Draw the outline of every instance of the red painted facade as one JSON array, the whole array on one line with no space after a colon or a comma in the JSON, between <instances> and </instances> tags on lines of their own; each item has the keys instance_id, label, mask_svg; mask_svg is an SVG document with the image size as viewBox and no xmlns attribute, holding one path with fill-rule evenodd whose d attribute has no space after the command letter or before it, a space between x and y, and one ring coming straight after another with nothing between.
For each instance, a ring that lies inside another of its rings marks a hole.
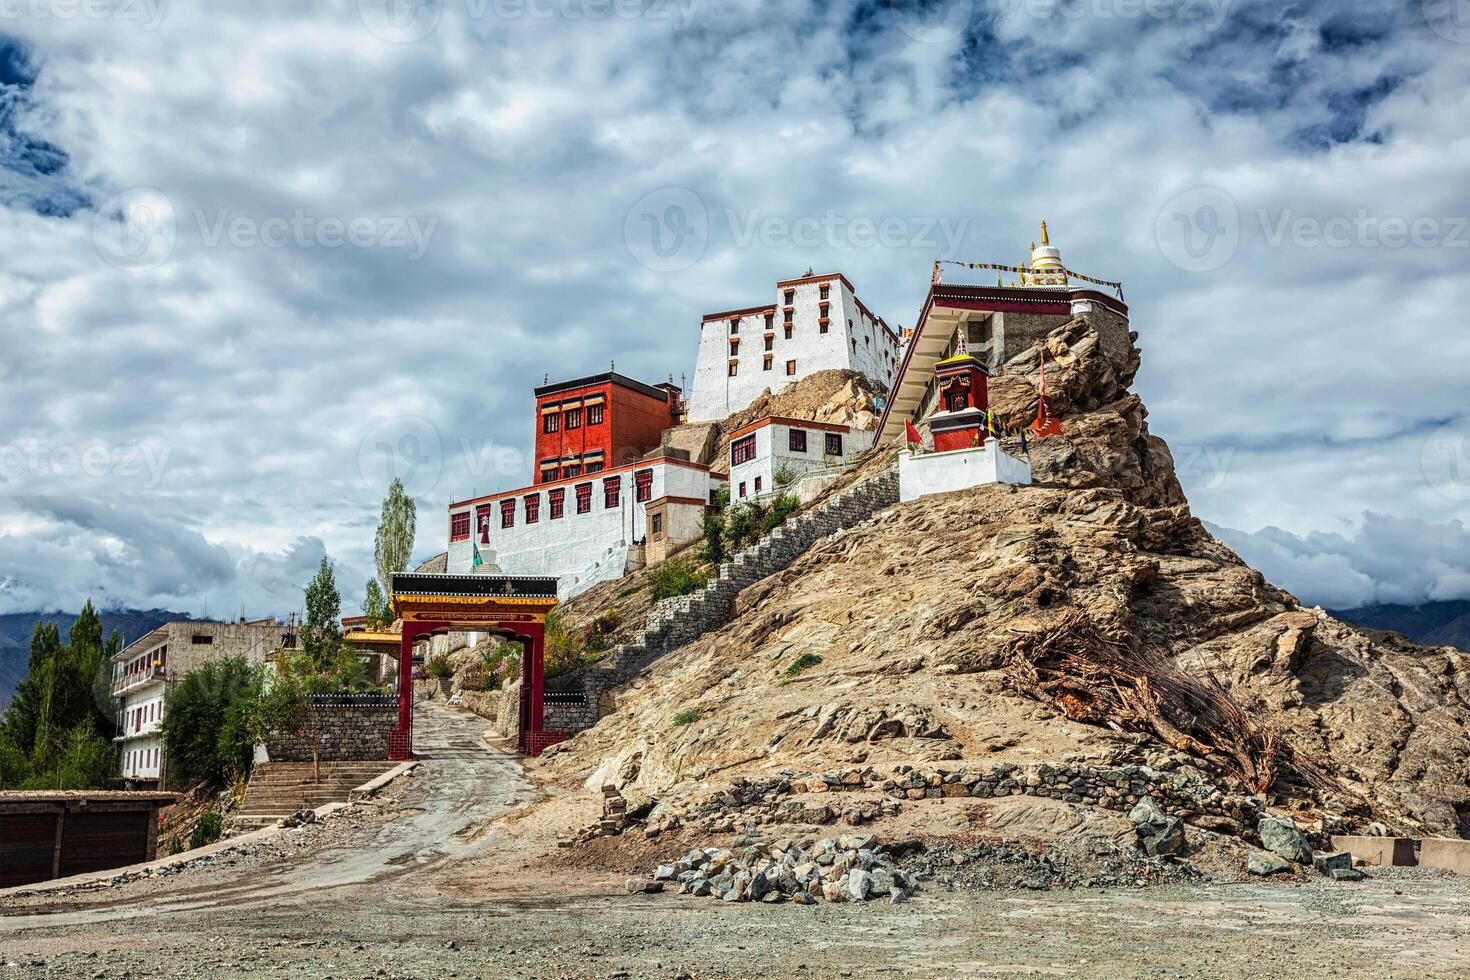
<instances>
[{"instance_id":1,"label":"red painted facade","mask_svg":"<svg viewBox=\"0 0 1470 980\"><path fill-rule=\"evenodd\" d=\"M931 418L931 430L934 452L942 452L971 448L983 443L988 415L988 376L979 361L972 357L961 355L939 363L934 369L934 376L940 390L940 413ZM944 415L959 415L953 420L963 424L949 426Z\"/></svg>"},{"instance_id":2,"label":"red painted facade","mask_svg":"<svg viewBox=\"0 0 1470 980\"><path fill-rule=\"evenodd\" d=\"M613 373L536 388L535 455L533 462L533 481L537 484L594 473L630 463L660 445L662 432L679 421L682 406L678 390L672 386L649 386Z\"/></svg>"}]
</instances>

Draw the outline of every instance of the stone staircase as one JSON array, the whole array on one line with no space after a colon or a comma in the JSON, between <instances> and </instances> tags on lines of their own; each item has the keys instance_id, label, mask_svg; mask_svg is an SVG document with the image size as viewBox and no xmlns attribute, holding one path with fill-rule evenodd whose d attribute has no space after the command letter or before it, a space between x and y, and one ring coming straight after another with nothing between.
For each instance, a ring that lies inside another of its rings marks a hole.
<instances>
[{"instance_id":1,"label":"stone staircase","mask_svg":"<svg viewBox=\"0 0 1470 980\"><path fill-rule=\"evenodd\" d=\"M614 648L603 661L583 675L584 691L593 704L599 693L630 681L646 664L728 623L733 617L735 597L745 588L784 569L822 539L852 527L899 501L898 471L893 468L882 475L843 490L821 504L793 518L720 566L718 576L691 595L666 599L657 604L645 620L645 628L628 643Z\"/></svg>"},{"instance_id":2,"label":"stone staircase","mask_svg":"<svg viewBox=\"0 0 1470 980\"><path fill-rule=\"evenodd\" d=\"M241 807L231 816L231 827L243 832L271 825L301 809L313 809L334 802L347 802L350 792L392 768L398 763L386 761L322 762L321 767L321 783L313 782L313 763L261 763L254 767Z\"/></svg>"}]
</instances>

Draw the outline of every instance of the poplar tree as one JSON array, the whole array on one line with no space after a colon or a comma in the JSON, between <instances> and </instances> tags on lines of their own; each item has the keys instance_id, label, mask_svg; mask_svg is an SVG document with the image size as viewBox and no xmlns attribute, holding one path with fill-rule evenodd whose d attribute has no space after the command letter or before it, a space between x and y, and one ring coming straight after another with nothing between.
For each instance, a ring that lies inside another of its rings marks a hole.
<instances>
[{"instance_id":1,"label":"poplar tree","mask_svg":"<svg viewBox=\"0 0 1470 980\"><path fill-rule=\"evenodd\" d=\"M305 623L301 635L302 648L313 671L326 671L336 661L342 642L340 618L341 600L335 580L334 568L329 558L323 556L318 571L305 590Z\"/></svg>"},{"instance_id":2,"label":"poplar tree","mask_svg":"<svg viewBox=\"0 0 1470 980\"><path fill-rule=\"evenodd\" d=\"M363 611L373 629L382 629L390 620L391 612L383 591L376 579L369 579L366 584Z\"/></svg>"},{"instance_id":3,"label":"poplar tree","mask_svg":"<svg viewBox=\"0 0 1470 980\"><path fill-rule=\"evenodd\" d=\"M408 569L416 534L416 503L406 492L400 479L395 478L389 488L383 504L375 539L375 560L378 579L384 592L391 593L391 578L394 573Z\"/></svg>"}]
</instances>

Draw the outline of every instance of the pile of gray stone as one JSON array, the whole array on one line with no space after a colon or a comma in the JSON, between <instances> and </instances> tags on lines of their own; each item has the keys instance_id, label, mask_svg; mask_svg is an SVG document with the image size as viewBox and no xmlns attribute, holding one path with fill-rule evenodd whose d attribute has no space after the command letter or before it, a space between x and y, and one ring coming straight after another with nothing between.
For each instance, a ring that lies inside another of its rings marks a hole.
<instances>
[{"instance_id":1,"label":"pile of gray stone","mask_svg":"<svg viewBox=\"0 0 1470 980\"><path fill-rule=\"evenodd\" d=\"M886 899L894 903L906 901L918 888L917 881L897 865L897 858L920 845L916 842L882 843L872 834L852 834L810 841L783 839L768 843L752 843L740 849L696 848L675 863L659 865L651 879L629 879L626 889L631 893L649 893L671 888L678 894L714 898L728 902L749 902L813 904L819 901L834 903Z\"/></svg>"},{"instance_id":2,"label":"pile of gray stone","mask_svg":"<svg viewBox=\"0 0 1470 980\"><path fill-rule=\"evenodd\" d=\"M1358 881L1368 876L1354 865L1352 855L1348 852L1314 851L1307 836L1289 820L1269 815L1262 818L1257 828L1263 851L1254 851L1248 856L1247 869L1249 873L1263 877L1312 868L1324 875L1338 881Z\"/></svg>"}]
</instances>

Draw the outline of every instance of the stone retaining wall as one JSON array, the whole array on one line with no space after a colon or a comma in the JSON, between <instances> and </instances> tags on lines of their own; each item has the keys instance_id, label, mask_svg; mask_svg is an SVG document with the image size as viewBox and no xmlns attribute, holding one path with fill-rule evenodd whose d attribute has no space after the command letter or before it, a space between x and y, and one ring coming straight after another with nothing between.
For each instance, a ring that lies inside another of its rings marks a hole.
<instances>
[{"instance_id":1,"label":"stone retaining wall","mask_svg":"<svg viewBox=\"0 0 1470 980\"><path fill-rule=\"evenodd\" d=\"M306 718L298 731L289 733L273 732L265 741L270 760L274 762L310 762L313 758L311 733L315 728L320 759L325 762L382 760L387 758L387 735L397 727L399 702L396 696L368 695L333 695L309 698Z\"/></svg>"}]
</instances>

